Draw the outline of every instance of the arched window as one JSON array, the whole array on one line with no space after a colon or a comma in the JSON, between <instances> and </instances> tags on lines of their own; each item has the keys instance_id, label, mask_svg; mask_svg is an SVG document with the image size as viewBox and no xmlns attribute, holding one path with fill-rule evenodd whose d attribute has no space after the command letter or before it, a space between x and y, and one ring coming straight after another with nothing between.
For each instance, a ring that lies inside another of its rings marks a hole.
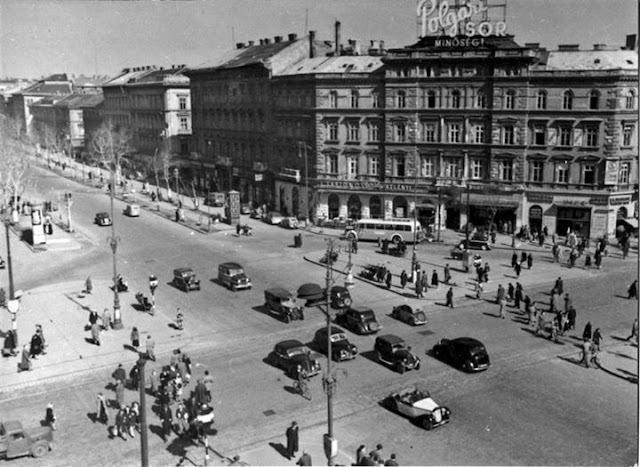
<instances>
[{"instance_id":1,"label":"arched window","mask_svg":"<svg viewBox=\"0 0 640 467\"><path fill-rule=\"evenodd\" d=\"M358 91L354 90L352 90L350 96L350 100L351 108L358 108L359 106L359 95Z\"/></svg>"},{"instance_id":2,"label":"arched window","mask_svg":"<svg viewBox=\"0 0 640 467\"><path fill-rule=\"evenodd\" d=\"M540 90L542 91L538 91L536 98L536 109L541 110L543 110L547 108L547 95L546 91Z\"/></svg>"},{"instance_id":3,"label":"arched window","mask_svg":"<svg viewBox=\"0 0 640 467\"><path fill-rule=\"evenodd\" d=\"M432 90L431 90L427 92L427 108L436 108L436 92Z\"/></svg>"},{"instance_id":4,"label":"arched window","mask_svg":"<svg viewBox=\"0 0 640 467\"><path fill-rule=\"evenodd\" d=\"M370 198L369 205L370 217L375 219L384 218L382 207L382 203L380 197L375 195Z\"/></svg>"},{"instance_id":5,"label":"arched window","mask_svg":"<svg viewBox=\"0 0 640 467\"><path fill-rule=\"evenodd\" d=\"M563 93L562 98L562 109L565 110L572 110L573 106L573 93L568 90Z\"/></svg>"},{"instance_id":6,"label":"arched window","mask_svg":"<svg viewBox=\"0 0 640 467\"><path fill-rule=\"evenodd\" d=\"M328 215L329 219L332 219L338 217L340 213L340 201L338 195L334 194L330 194L328 198Z\"/></svg>"},{"instance_id":7,"label":"arched window","mask_svg":"<svg viewBox=\"0 0 640 467\"><path fill-rule=\"evenodd\" d=\"M514 109L515 103L515 91L511 90L508 90L505 95L505 109L509 109L510 110Z\"/></svg>"},{"instance_id":8,"label":"arched window","mask_svg":"<svg viewBox=\"0 0 640 467\"><path fill-rule=\"evenodd\" d=\"M484 92L483 91L479 91L476 96L476 108L486 108L486 96Z\"/></svg>"},{"instance_id":9,"label":"arched window","mask_svg":"<svg viewBox=\"0 0 640 467\"><path fill-rule=\"evenodd\" d=\"M406 106L406 92L404 91L398 91L397 96L397 107L400 108L405 108Z\"/></svg>"},{"instance_id":10,"label":"arched window","mask_svg":"<svg viewBox=\"0 0 640 467\"><path fill-rule=\"evenodd\" d=\"M629 90L626 97L626 103L625 107L629 110L633 110L635 107L635 94L633 90Z\"/></svg>"},{"instance_id":11,"label":"arched window","mask_svg":"<svg viewBox=\"0 0 640 467\"><path fill-rule=\"evenodd\" d=\"M350 195L347 206L348 208L348 217L351 219L359 219L362 217L361 212L362 208L362 204L358 195Z\"/></svg>"},{"instance_id":12,"label":"arched window","mask_svg":"<svg viewBox=\"0 0 640 467\"><path fill-rule=\"evenodd\" d=\"M332 108L337 108L338 106L338 95L336 91L331 91L329 94L329 106Z\"/></svg>"},{"instance_id":13,"label":"arched window","mask_svg":"<svg viewBox=\"0 0 640 467\"><path fill-rule=\"evenodd\" d=\"M592 90L589 94L589 109L594 110L599 108L599 104L600 94L597 90Z\"/></svg>"},{"instance_id":14,"label":"arched window","mask_svg":"<svg viewBox=\"0 0 640 467\"><path fill-rule=\"evenodd\" d=\"M460 108L461 100L461 95L460 91L454 89L451 93L451 108Z\"/></svg>"}]
</instances>

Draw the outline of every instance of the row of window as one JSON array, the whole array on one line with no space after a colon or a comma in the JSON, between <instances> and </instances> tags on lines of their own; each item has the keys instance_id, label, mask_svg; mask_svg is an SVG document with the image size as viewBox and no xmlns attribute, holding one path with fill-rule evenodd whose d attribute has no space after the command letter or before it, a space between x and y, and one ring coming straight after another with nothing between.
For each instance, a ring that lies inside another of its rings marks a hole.
<instances>
[{"instance_id":1,"label":"row of window","mask_svg":"<svg viewBox=\"0 0 640 467\"><path fill-rule=\"evenodd\" d=\"M439 94L436 90L425 90L418 102L420 108L451 108L455 109L466 108L465 102L466 98L461 90L453 89L446 95ZM590 91L586 96L576 96L572 90L566 90L561 94L559 107L563 110L574 110L576 99L587 99L587 108L591 110L597 110L601 108L601 95L599 91L595 90ZM502 109L507 110L517 109L516 100L517 95L515 90L510 89L504 93L502 101ZM547 90L539 90L535 96L535 110L546 110L549 98ZM472 98L472 107L482 109L487 108L488 104L487 94L482 91L477 91ZM394 95L394 108L408 108L408 93L404 90L397 90ZM363 98L357 90L351 90L348 97L350 108L359 108ZM630 110L635 109L636 93L632 90L628 90L624 97L625 109ZM339 95L337 91L329 91L329 108L339 108ZM380 108L380 94L374 91L370 94L371 108Z\"/></svg>"},{"instance_id":2,"label":"row of window","mask_svg":"<svg viewBox=\"0 0 640 467\"><path fill-rule=\"evenodd\" d=\"M487 68L479 66L450 66L444 67L422 65L415 67L409 67L394 69L390 69L386 70L387 76L404 77L463 77L487 75L492 74L495 76L519 76L526 73L527 70L517 67L513 67L495 68L491 71Z\"/></svg>"},{"instance_id":3,"label":"row of window","mask_svg":"<svg viewBox=\"0 0 640 467\"><path fill-rule=\"evenodd\" d=\"M592 147L598 147L600 130L599 124L584 123L576 126L559 124L551 126L543 125L532 125L530 133L530 145L539 146L549 146L571 147L575 146ZM485 125L481 123L471 123L468 134L463 122L454 121L445 123L446 134L441 134L439 122L421 121L416 141L432 143L444 142L449 143L459 143L482 144L487 143ZM361 142L361 125L359 120L351 120L347 119L344 124L344 130L343 139L347 142ZM503 124L500 128L500 143L506 145L513 145L518 144L518 128L512 124ZM396 121L392 123L393 129L393 142L409 142L408 133L409 123L405 121ZM381 142L381 121L370 120L366 124L366 142ZM325 141L334 142L340 141L340 126L338 120L328 120L325 125ZM623 122L621 127L622 137L621 146L626 147L632 146L634 141L635 123Z\"/></svg>"},{"instance_id":4,"label":"row of window","mask_svg":"<svg viewBox=\"0 0 640 467\"><path fill-rule=\"evenodd\" d=\"M580 163L578 168L579 180L575 181L570 181L570 162L559 162L553 163L553 180L545 180L545 167L550 162L529 160L528 181L532 182L577 183L589 185L597 184L597 167L595 163ZM442 177L463 179L464 175L464 158L444 158L438 172L437 158L433 156L420 156L419 176L423 177ZM479 180L487 179L487 162L481 159L469 159L469 178ZM501 181L515 181L515 161L508 159L498 161L498 176ZM348 178L355 178L361 174L361 156L346 156L346 169ZM407 159L403 157L392 157L392 176L399 177L406 177L410 175L407 171ZM370 155L366 159L366 173L361 175L379 176L381 165L380 160L382 156ZM326 158L326 170L328 174L338 174L338 154L329 154ZM629 184L630 163L622 163L619 168L618 183L623 184Z\"/></svg>"}]
</instances>

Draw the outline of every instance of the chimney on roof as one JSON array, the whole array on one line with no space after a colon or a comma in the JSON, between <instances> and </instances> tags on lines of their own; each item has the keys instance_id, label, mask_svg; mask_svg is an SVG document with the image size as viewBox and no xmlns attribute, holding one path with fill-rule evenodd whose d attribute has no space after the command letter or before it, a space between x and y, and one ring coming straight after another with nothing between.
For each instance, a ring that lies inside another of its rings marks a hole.
<instances>
[{"instance_id":1,"label":"chimney on roof","mask_svg":"<svg viewBox=\"0 0 640 467\"><path fill-rule=\"evenodd\" d=\"M315 46L315 36L316 32L310 29L309 34L309 58L315 58L316 53Z\"/></svg>"},{"instance_id":2,"label":"chimney on roof","mask_svg":"<svg viewBox=\"0 0 640 467\"><path fill-rule=\"evenodd\" d=\"M264 40L264 44L267 45L271 44L270 43L270 38L265 38Z\"/></svg>"},{"instance_id":3,"label":"chimney on roof","mask_svg":"<svg viewBox=\"0 0 640 467\"><path fill-rule=\"evenodd\" d=\"M341 25L340 21L336 21L335 24L335 51L334 56L340 56L341 48L341 36L340 38L341 30Z\"/></svg>"},{"instance_id":4,"label":"chimney on roof","mask_svg":"<svg viewBox=\"0 0 640 467\"><path fill-rule=\"evenodd\" d=\"M636 48L636 34L630 34L632 35L627 35L626 38L625 49L630 50L635 50Z\"/></svg>"},{"instance_id":5,"label":"chimney on roof","mask_svg":"<svg viewBox=\"0 0 640 467\"><path fill-rule=\"evenodd\" d=\"M256 42L252 41L248 41L248 45L249 47L254 46L254 43Z\"/></svg>"},{"instance_id":6,"label":"chimney on roof","mask_svg":"<svg viewBox=\"0 0 640 467\"><path fill-rule=\"evenodd\" d=\"M380 53L383 54L385 50L385 42L384 40L380 40Z\"/></svg>"},{"instance_id":7,"label":"chimney on roof","mask_svg":"<svg viewBox=\"0 0 640 467\"><path fill-rule=\"evenodd\" d=\"M348 40L349 48L350 50L353 55L361 55L361 50L360 41L357 39L350 39Z\"/></svg>"},{"instance_id":8,"label":"chimney on roof","mask_svg":"<svg viewBox=\"0 0 640 467\"><path fill-rule=\"evenodd\" d=\"M288 34L288 41L293 41L297 40L297 34L293 33L289 33L291 34Z\"/></svg>"},{"instance_id":9,"label":"chimney on roof","mask_svg":"<svg viewBox=\"0 0 640 467\"><path fill-rule=\"evenodd\" d=\"M282 42L282 38L284 37L281 36L274 36L274 43L278 43Z\"/></svg>"},{"instance_id":10,"label":"chimney on roof","mask_svg":"<svg viewBox=\"0 0 640 467\"><path fill-rule=\"evenodd\" d=\"M579 49L579 44L562 44L558 45L558 51L578 51Z\"/></svg>"},{"instance_id":11,"label":"chimney on roof","mask_svg":"<svg viewBox=\"0 0 640 467\"><path fill-rule=\"evenodd\" d=\"M243 49L244 47L244 43L240 42L236 43L236 48L239 49Z\"/></svg>"}]
</instances>

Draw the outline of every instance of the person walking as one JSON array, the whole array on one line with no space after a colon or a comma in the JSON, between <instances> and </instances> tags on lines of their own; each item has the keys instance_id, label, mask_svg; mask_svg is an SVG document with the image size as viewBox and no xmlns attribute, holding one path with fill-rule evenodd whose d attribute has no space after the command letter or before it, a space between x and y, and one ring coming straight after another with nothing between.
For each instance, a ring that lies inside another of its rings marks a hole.
<instances>
[{"instance_id":1,"label":"person walking","mask_svg":"<svg viewBox=\"0 0 640 467\"><path fill-rule=\"evenodd\" d=\"M124 383L126 379L126 373L123 367L122 363L120 363L116 369L112 374L112 378L117 382L121 382Z\"/></svg>"},{"instance_id":2,"label":"person walking","mask_svg":"<svg viewBox=\"0 0 640 467\"><path fill-rule=\"evenodd\" d=\"M633 298L638 299L638 284L637 286L638 281L634 280L630 285L628 288L628 299L632 299Z\"/></svg>"},{"instance_id":3,"label":"person walking","mask_svg":"<svg viewBox=\"0 0 640 467\"><path fill-rule=\"evenodd\" d=\"M437 273L435 269L434 269L432 273L431 282L431 286L435 288L438 288L439 286L439 278Z\"/></svg>"},{"instance_id":4,"label":"person walking","mask_svg":"<svg viewBox=\"0 0 640 467\"><path fill-rule=\"evenodd\" d=\"M388 270L386 274L385 281L387 289L389 289L391 288L392 278L392 273Z\"/></svg>"},{"instance_id":5,"label":"person walking","mask_svg":"<svg viewBox=\"0 0 640 467\"><path fill-rule=\"evenodd\" d=\"M522 285L520 283L516 283L516 288L514 298L514 305L519 311L520 309L520 305L524 297Z\"/></svg>"},{"instance_id":6,"label":"person walking","mask_svg":"<svg viewBox=\"0 0 640 467\"><path fill-rule=\"evenodd\" d=\"M402 270L400 277L401 288L404 289L406 286L408 281L408 277L406 271L407 270Z\"/></svg>"},{"instance_id":7,"label":"person walking","mask_svg":"<svg viewBox=\"0 0 640 467\"><path fill-rule=\"evenodd\" d=\"M576 314L577 314L576 310L572 305L568 310L567 314L568 320L568 328L569 330L573 330L575 329L576 319Z\"/></svg>"},{"instance_id":8,"label":"person walking","mask_svg":"<svg viewBox=\"0 0 640 467\"><path fill-rule=\"evenodd\" d=\"M527 257L527 266L530 271L531 267L532 269L533 259L532 253L529 253Z\"/></svg>"},{"instance_id":9,"label":"person walking","mask_svg":"<svg viewBox=\"0 0 640 467\"><path fill-rule=\"evenodd\" d=\"M490 267L488 261L487 263L486 261L485 266L483 269L483 281L486 283L490 282L489 281L489 277Z\"/></svg>"},{"instance_id":10,"label":"person walking","mask_svg":"<svg viewBox=\"0 0 640 467\"><path fill-rule=\"evenodd\" d=\"M589 339L584 339L582 344L583 352L582 350L583 359L581 363L585 363L584 364L586 368L590 368L590 360L592 353L592 345Z\"/></svg>"},{"instance_id":11,"label":"person walking","mask_svg":"<svg viewBox=\"0 0 640 467\"><path fill-rule=\"evenodd\" d=\"M53 405L52 403L48 403L45 414L45 423L55 431L56 429L56 420L57 420L56 416L54 412Z\"/></svg>"},{"instance_id":12,"label":"person walking","mask_svg":"<svg viewBox=\"0 0 640 467\"><path fill-rule=\"evenodd\" d=\"M115 436L122 437L125 441L127 440L125 422L125 418L126 416L124 408L120 408L116 413L114 429L115 429Z\"/></svg>"},{"instance_id":13,"label":"person walking","mask_svg":"<svg viewBox=\"0 0 640 467\"><path fill-rule=\"evenodd\" d=\"M287 456L290 461L299 450L299 428L297 422L293 421L286 431L287 446Z\"/></svg>"},{"instance_id":14,"label":"person walking","mask_svg":"<svg viewBox=\"0 0 640 467\"><path fill-rule=\"evenodd\" d=\"M91 294L92 293L93 287L92 283L91 276L88 276L85 282L85 291L87 294Z\"/></svg>"},{"instance_id":15,"label":"person walking","mask_svg":"<svg viewBox=\"0 0 640 467\"><path fill-rule=\"evenodd\" d=\"M444 283L448 285L449 285L450 282L452 278L451 276L450 267L448 263L445 265L444 272Z\"/></svg>"},{"instance_id":16,"label":"person walking","mask_svg":"<svg viewBox=\"0 0 640 467\"><path fill-rule=\"evenodd\" d=\"M564 303L564 311L566 312L570 311L568 310L573 307L572 299L571 298L568 293L565 294Z\"/></svg>"},{"instance_id":17,"label":"person walking","mask_svg":"<svg viewBox=\"0 0 640 467\"><path fill-rule=\"evenodd\" d=\"M545 326L545 322L544 317L542 311L539 312L541 313L538 313L536 325L535 335L538 336L544 334Z\"/></svg>"},{"instance_id":18,"label":"person walking","mask_svg":"<svg viewBox=\"0 0 640 467\"><path fill-rule=\"evenodd\" d=\"M124 384L122 381L118 380L115 387L116 404L118 408L122 408L124 405Z\"/></svg>"},{"instance_id":19,"label":"person walking","mask_svg":"<svg viewBox=\"0 0 640 467\"><path fill-rule=\"evenodd\" d=\"M162 433L163 441L166 443L171 435L172 430L173 426L173 415L169 404L164 404L162 411Z\"/></svg>"},{"instance_id":20,"label":"person walking","mask_svg":"<svg viewBox=\"0 0 640 467\"><path fill-rule=\"evenodd\" d=\"M101 319L102 323L102 329L105 331L109 330L111 326L111 316L108 308L104 308Z\"/></svg>"},{"instance_id":21,"label":"person walking","mask_svg":"<svg viewBox=\"0 0 640 467\"><path fill-rule=\"evenodd\" d=\"M526 264L527 260L527 252L523 251L521 254L520 261L519 261L521 265Z\"/></svg>"},{"instance_id":22,"label":"person walking","mask_svg":"<svg viewBox=\"0 0 640 467\"><path fill-rule=\"evenodd\" d=\"M415 287L416 298L423 298L424 296L422 288L422 281L420 280L416 280Z\"/></svg>"},{"instance_id":23,"label":"person walking","mask_svg":"<svg viewBox=\"0 0 640 467\"><path fill-rule=\"evenodd\" d=\"M514 252L512 256L511 263L512 268L515 268L518 263L518 256L516 252Z\"/></svg>"},{"instance_id":24,"label":"person walking","mask_svg":"<svg viewBox=\"0 0 640 467\"><path fill-rule=\"evenodd\" d=\"M585 326L583 333L583 340L591 340L592 336L592 325L590 321L589 321Z\"/></svg>"},{"instance_id":25,"label":"person walking","mask_svg":"<svg viewBox=\"0 0 640 467\"><path fill-rule=\"evenodd\" d=\"M360 445L356 451L356 461L355 465L359 466L363 465L362 460L363 462L363 459L366 455L366 445L362 444L363 445Z\"/></svg>"},{"instance_id":26,"label":"person walking","mask_svg":"<svg viewBox=\"0 0 640 467\"><path fill-rule=\"evenodd\" d=\"M370 458L377 464L383 463L382 451L383 447L382 444L376 444L376 449L371 451L369 455Z\"/></svg>"},{"instance_id":27,"label":"person walking","mask_svg":"<svg viewBox=\"0 0 640 467\"><path fill-rule=\"evenodd\" d=\"M636 317L632 325L632 328L630 336L625 340L627 341L631 341L629 340L635 339L636 343L636 345L638 344L639 330L639 321L637 317Z\"/></svg>"},{"instance_id":28,"label":"person walking","mask_svg":"<svg viewBox=\"0 0 640 467\"><path fill-rule=\"evenodd\" d=\"M94 322L91 326L91 337L92 341L95 345L99 346L101 345L100 338L100 326L96 323L98 322Z\"/></svg>"},{"instance_id":29,"label":"person walking","mask_svg":"<svg viewBox=\"0 0 640 467\"><path fill-rule=\"evenodd\" d=\"M597 249L595 252L594 257L595 265L597 269L601 269L602 259L602 253L600 249Z\"/></svg>"},{"instance_id":30,"label":"person walking","mask_svg":"<svg viewBox=\"0 0 640 467\"><path fill-rule=\"evenodd\" d=\"M176 430L179 437L182 437L188 430L188 414L182 402L179 402L175 412L176 422Z\"/></svg>"},{"instance_id":31,"label":"person walking","mask_svg":"<svg viewBox=\"0 0 640 467\"><path fill-rule=\"evenodd\" d=\"M107 424L109 420L108 412L107 407L107 403L102 393L98 393L96 400L96 419L102 423Z\"/></svg>"},{"instance_id":32,"label":"person walking","mask_svg":"<svg viewBox=\"0 0 640 467\"><path fill-rule=\"evenodd\" d=\"M552 249L553 261L554 263L559 262L559 253L560 255L559 247L556 242L555 244L554 242Z\"/></svg>"},{"instance_id":33,"label":"person walking","mask_svg":"<svg viewBox=\"0 0 640 467\"><path fill-rule=\"evenodd\" d=\"M147 336L146 345L146 355L147 359L154 361L156 361L155 352L155 342L150 334Z\"/></svg>"},{"instance_id":34,"label":"person walking","mask_svg":"<svg viewBox=\"0 0 640 467\"><path fill-rule=\"evenodd\" d=\"M592 261L590 253L587 252L585 256L584 268L587 269L588 269L591 267L591 263Z\"/></svg>"},{"instance_id":35,"label":"person walking","mask_svg":"<svg viewBox=\"0 0 640 467\"><path fill-rule=\"evenodd\" d=\"M90 309L89 318L89 325L90 327L98 321L99 317L98 313L94 309Z\"/></svg>"},{"instance_id":36,"label":"person walking","mask_svg":"<svg viewBox=\"0 0 640 467\"><path fill-rule=\"evenodd\" d=\"M517 262L515 266L514 267L515 273L517 278L519 278L521 271L522 268L521 263Z\"/></svg>"},{"instance_id":37,"label":"person walking","mask_svg":"<svg viewBox=\"0 0 640 467\"><path fill-rule=\"evenodd\" d=\"M603 337L601 333L600 328L596 328L594 332L592 337L592 341L595 347L596 351L600 352L600 345L603 339Z\"/></svg>"},{"instance_id":38,"label":"person walking","mask_svg":"<svg viewBox=\"0 0 640 467\"><path fill-rule=\"evenodd\" d=\"M454 308L453 299L453 289L454 288L450 287L446 295L446 301L445 306L450 307L453 309Z\"/></svg>"},{"instance_id":39,"label":"person walking","mask_svg":"<svg viewBox=\"0 0 640 467\"><path fill-rule=\"evenodd\" d=\"M507 293L509 301L513 301L514 299L515 289L511 282L508 284Z\"/></svg>"},{"instance_id":40,"label":"person walking","mask_svg":"<svg viewBox=\"0 0 640 467\"><path fill-rule=\"evenodd\" d=\"M140 380L140 372L137 363L135 363L131 369L129 373L130 387L132 390L136 390L139 388Z\"/></svg>"},{"instance_id":41,"label":"person walking","mask_svg":"<svg viewBox=\"0 0 640 467\"><path fill-rule=\"evenodd\" d=\"M477 281L475 285L475 293L476 299L480 300L482 299L483 287L482 282L478 281Z\"/></svg>"},{"instance_id":42,"label":"person walking","mask_svg":"<svg viewBox=\"0 0 640 467\"><path fill-rule=\"evenodd\" d=\"M563 294L563 281L561 277L558 277L555 283L555 288L558 294L561 295Z\"/></svg>"},{"instance_id":43,"label":"person walking","mask_svg":"<svg viewBox=\"0 0 640 467\"><path fill-rule=\"evenodd\" d=\"M140 338L138 329L134 326L132 329L130 337L132 346L136 351L139 351L140 342Z\"/></svg>"}]
</instances>

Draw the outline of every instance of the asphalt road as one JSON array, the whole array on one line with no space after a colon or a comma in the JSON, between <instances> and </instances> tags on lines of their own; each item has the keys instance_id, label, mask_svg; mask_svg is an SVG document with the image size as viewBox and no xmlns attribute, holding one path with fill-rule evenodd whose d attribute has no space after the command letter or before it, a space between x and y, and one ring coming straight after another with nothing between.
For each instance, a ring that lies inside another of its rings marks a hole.
<instances>
[{"instance_id":1,"label":"asphalt road","mask_svg":"<svg viewBox=\"0 0 640 467\"><path fill-rule=\"evenodd\" d=\"M424 361L421 370L399 375L372 360L373 337L348 335L361 351L356 360L338 364L335 431L342 448L353 453L358 445L384 443L386 452L397 452L401 463L417 465L627 465L637 462L638 386L604 371L587 370L576 363L579 339L587 319L602 329L611 353L617 352L637 311L637 303L619 297L637 271L636 262L617 263L605 274L585 272L584 279L564 282L579 312L577 329L558 344L534 336L514 312L507 320L495 319L496 305L486 302L469 302L453 311L440 306L428 313L429 324L415 329L386 316L404 298L358 281L352 294L355 303L373 307L386 332L403 336ZM221 233L203 235L144 211L139 219L122 216L123 204L117 201L115 223L121 241L118 251L120 269L133 290L148 291L147 275L154 273L161 279L156 296L160 315L171 320L178 305L185 311L185 323L190 335L189 349L200 373L207 367L216 378L214 394L218 433L211 442L223 452L271 439L294 417L304 426L325 423L327 413L320 376L310 383L314 397L310 403L288 391L292 381L263 361L275 342L291 337L310 342L316 329L324 325L324 314L309 310L306 319L285 325L262 310L264 288L280 285L293 290L306 281L323 284L325 271L303 259L303 254L314 255L326 246L324 236L305 234L302 249L290 248L294 233L254 222L254 237L242 237ZM88 445L92 445L92 461L100 465L137 462L137 443L109 441L103 430L93 428L87 414L93 411L94 394L108 383L110 372L101 371L72 385L36 388L16 394L2 394L1 417L14 418L43 410L48 400L54 400L69 422L56 433L58 449L44 459L29 461L33 465L83 465ZM16 268L16 279L25 288L56 281L82 280L88 275L100 280L111 277L111 252L106 240L111 231L92 224L95 212L109 209L107 195L48 175L39 180L38 189L47 194L54 190L74 191L73 217L75 226L92 245L72 253L58 264L48 264L44 258L39 268ZM453 422L428 433L378 405L389 392L418 383L426 386L438 402L452 409ZM424 354L441 338L470 335L486 343L493 365L486 373L467 375ZM232 260L244 264L255 285L251 291L230 292L216 282L217 264ZM173 267L191 266L202 280L202 291L187 294L169 285ZM152 433L151 448L157 463L176 463L184 448L171 443L168 448ZM548 281L527 292L543 300L558 272L551 265L539 264L550 269ZM509 262L510 252L497 250L487 255L495 269ZM444 259L449 245L422 245L418 248L442 253ZM150 425L158 425L157 417L150 415ZM374 245L362 244L360 249L374 249Z\"/></svg>"}]
</instances>

